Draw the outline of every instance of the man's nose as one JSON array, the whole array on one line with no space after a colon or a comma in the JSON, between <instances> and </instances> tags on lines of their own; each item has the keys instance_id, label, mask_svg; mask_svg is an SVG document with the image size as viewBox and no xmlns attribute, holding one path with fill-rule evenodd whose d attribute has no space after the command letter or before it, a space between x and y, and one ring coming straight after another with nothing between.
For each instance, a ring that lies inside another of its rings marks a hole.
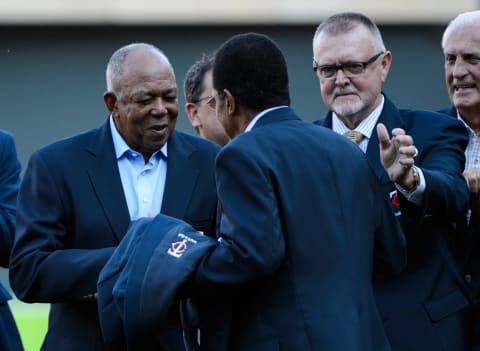
<instances>
[{"instance_id":1,"label":"man's nose","mask_svg":"<svg viewBox=\"0 0 480 351\"><path fill-rule=\"evenodd\" d=\"M468 72L467 66L465 62L466 61L460 60L462 59L457 59L455 62L453 69L453 75L456 77L460 77L465 76Z\"/></svg>"},{"instance_id":2,"label":"man's nose","mask_svg":"<svg viewBox=\"0 0 480 351\"><path fill-rule=\"evenodd\" d=\"M349 79L342 69L338 69L336 70L335 83L337 85L345 85L345 83L349 81Z\"/></svg>"},{"instance_id":3,"label":"man's nose","mask_svg":"<svg viewBox=\"0 0 480 351\"><path fill-rule=\"evenodd\" d=\"M167 113L167 110L165 101L161 97L157 97L159 98L156 98L152 107L151 113L154 114L163 114Z\"/></svg>"}]
</instances>

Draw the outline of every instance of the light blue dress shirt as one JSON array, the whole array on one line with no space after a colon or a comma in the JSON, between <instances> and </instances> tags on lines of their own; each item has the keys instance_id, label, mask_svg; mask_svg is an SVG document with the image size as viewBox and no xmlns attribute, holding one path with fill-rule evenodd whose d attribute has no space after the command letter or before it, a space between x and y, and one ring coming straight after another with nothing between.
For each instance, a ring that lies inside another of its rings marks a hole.
<instances>
[{"instance_id":1,"label":"light blue dress shirt","mask_svg":"<svg viewBox=\"0 0 480 351\"><path fill-rule=\"evenodd\" d=\"M110 115L110 125L115 152L121 180L131 220L149 216L151 214L155 215L159 213L161 208L165 185L167 170L167 143L158 151L153 154L146 164L142 154L131 149L126 143L116 128L113 118Z\"/></svg>"}]
</instances>

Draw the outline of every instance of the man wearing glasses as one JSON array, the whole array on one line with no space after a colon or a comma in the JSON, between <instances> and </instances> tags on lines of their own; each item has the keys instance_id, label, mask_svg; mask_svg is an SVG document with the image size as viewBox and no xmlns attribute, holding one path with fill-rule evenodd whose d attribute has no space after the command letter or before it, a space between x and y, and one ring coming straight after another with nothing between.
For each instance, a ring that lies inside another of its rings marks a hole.
<instances>
[{"instance_id":1,"label":"man wearing glasses","mask_svg":"<svg viewBox=\"0 0 480 351\"><path fill-rule=\"evenodd\" d=\"M403 227L408 247L408 266L403 272L392 280L375 279L376 300L383 318L385 329L393 350L446 350L466 350L470 347L463 314L469 302L461 289L457 263L454 256L456 245L455 226L466 214L468 203L468 189L462 175L465 160L464 151L468 141L467 133L459 121L433 112L413 110L399 110L381 91L391 65L392 55L385 47L378 27L366 16L356 13L342 13L327 18L317 29L313 39L314 70L319 80L322 99L330 111L324 120L316 122L346 136L357 144L363 150L382 185L385 193L390 196L392 206Z\"/></svg>"},{"instance_id":2,"label":"man wearing glasses","mask_svg":"<svg viewBox=\"0 0 480 351\"><path fill-rule=\"evenodd\" d=\"M201 59L194 63L187 72L184 81L184 93L186 101L185 109L192 126L200 137L210 140L221 146L223 146L230 140L216 116L215 111L215 100L212 94L212 70L214 57L205 55Z\"/></svg>"}]
</instances>

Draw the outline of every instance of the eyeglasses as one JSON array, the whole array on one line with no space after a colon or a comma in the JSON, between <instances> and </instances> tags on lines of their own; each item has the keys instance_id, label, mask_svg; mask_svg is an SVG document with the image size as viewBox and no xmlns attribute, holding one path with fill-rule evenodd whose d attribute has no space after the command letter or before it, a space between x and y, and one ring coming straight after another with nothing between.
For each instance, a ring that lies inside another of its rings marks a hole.
<instances>
[{"instance_id":1,"label":"eyeglasses","mask_svg":"<svg viewBox=\"0 0 480 351\"><path fill-rule=\"evenodd\" d=\"M215 110L216 106L216 98L213 96L212 96L207 100L206 104L211 108Z\"/></svg>"},{"instance_id":2,"label":"eyeglasses","mask_svg":"<svg viewBox=\"0 0 480 351\"><path fill-rule=\"evenodd\" d=\"M195 101L194 102L194 103L198 103L204 100L208 100L206 102L207 105L213 109L215 109L216 105L216 101L214 96L205 96L207 97L200 98Z\"/></svg>"},{"instance_id":3,"label":"eyeglasses","mask_svg":"<svg viewBox=\"0 0 480 351\"><path fill-rule=\"evenodd\" d=\"M209 107L215 110L217 101L217 97L222 96L223 94L222 92L218 92L216 95L204 97L199 99L193 103L197 103L203 100L207 100L206 103Z\"/></svg>"},{"instance_id":4,"label":"eyeglasses","mask_svg":"<svg viewBox=\"0 0 480 351\"><path fill-rule=\"evenodd\" d=\"M313 64L313 69L316 74L322 79L335 79L337 74L338 70L342 70L346 77L350 77L349 78L358 76L364 73L367 67L378 59L384 52L381 52L369 58L367 61L361 62L357 62L353 61L344 63L337 65L324 65L318 66L314 59Z\"/></svg>"}]
</instances>

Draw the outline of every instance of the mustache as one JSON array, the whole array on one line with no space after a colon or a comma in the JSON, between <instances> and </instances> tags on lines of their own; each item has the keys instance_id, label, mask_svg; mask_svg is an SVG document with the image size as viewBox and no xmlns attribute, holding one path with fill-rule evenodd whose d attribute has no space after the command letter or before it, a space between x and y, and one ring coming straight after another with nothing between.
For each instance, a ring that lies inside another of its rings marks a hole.
<instances>
[{"instance_id":1,"label":"mustache","mask_svg":"<svg viewBox=\"0 0 480 351\"><path fill-rule=\"evenodd\" d=\"M336 88L333 92L334 95L341 95L350 94L354 94L357 92L353 90L348 88Z\"/></svg>"}]
</instances>

